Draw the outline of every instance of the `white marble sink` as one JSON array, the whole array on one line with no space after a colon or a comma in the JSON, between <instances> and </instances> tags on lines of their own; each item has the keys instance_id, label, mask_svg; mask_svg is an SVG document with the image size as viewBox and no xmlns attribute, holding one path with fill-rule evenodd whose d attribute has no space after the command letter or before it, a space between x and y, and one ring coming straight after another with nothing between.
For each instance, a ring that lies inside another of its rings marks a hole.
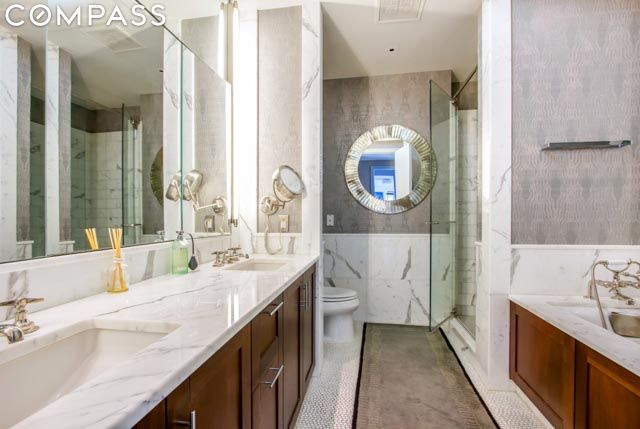
<instances>
[{"instance_id":1,"label":"white marble sink","mask_svg":"<svg viewBox=\"0 0 640 429\"><path fill-rule=\"evenodd\" d=\"M225 268L226 270L249 271L260 271L264 272L273 271L283 271L287 269L288 265L288 261L284 260L266 259L248 259L248 260L239 262L229 266Z\"/></svg>"},{"instance_id":2,"label":"white marble sink","mask_svg":"<svg viewBox=\"0 0 640 429\"><path fill-rule=\"evenodd\" d=\"M6 428L15 424L107 371L116 367L125 360L166 335L178 327L177 324L140 322L121 320L90 319L82 321L59 330L55 330L31 340L28 335L23 342L10 345L3 345L0 349L0 377L5 395L0 403L0 427Z\"/></svg>"}]
</instances>

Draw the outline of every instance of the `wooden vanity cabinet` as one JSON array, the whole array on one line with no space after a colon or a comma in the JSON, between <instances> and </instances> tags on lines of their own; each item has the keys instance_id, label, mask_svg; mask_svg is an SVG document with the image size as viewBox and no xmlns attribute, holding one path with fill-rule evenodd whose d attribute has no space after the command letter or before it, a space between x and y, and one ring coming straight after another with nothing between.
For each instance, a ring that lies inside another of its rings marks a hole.
<instances>
[{"instance_id":1,"label":"wooden vanity cabinet","mask_svg":"<svg viewBox=\"0 0 640 429\"><path fill-rule=\"evenodd\" d=\"M575 410L575 429L594 429L605 428L609 429L622 428L640 428L640 377L620 366L586 346L578 342L576 352L576 387Z\"/></svg>"},{"instance_id":2,"label":"wooden vanity cabinet","mask_svg":"<svg viewBox=\"0 0 640 429\"><path fill-rule=\"evenodd\" d=\"M510 327L510 377L530 399L555 428L573 428L573 420L575 340L561 331L516 304L511 303Z\"/></svg>"},{"instance_id":3,"label":"wooden vanity cabinet","mask_svg":"<svg viewBox=\"0 0 640 429\"><path fill-rule=\"evenodd\" d=\"M289 428L293 426L297 417L297 413L302 400L302 370L301 359L302 345L300 336L302 325L302 309L305 304L301 286L302 282L300 278L284 292L284 327L283 348L285 365L283 374L284 394L284 419L285 427Z\"/></svg>"},{"instance_id":4,"label":"wooden vanity cabinet","mask_svg":"<svg viewBox=\"0 0 640 429\"><path fill-rule=\"evenodd\" d=\"M314 297L315 289L315 267L313 267L305 273L302 278L302 296L304 304L301 308L301 339L302 349L301 353L302 367L302 381L303 383L302 392L303 397L306 392L308 386L314 369L314 361L315 343L314 339L315 325L315 301Z\"/></svg>"},{"instance_id":5,"label":"wooden vanity cabinet","mask_svg":"<svg viewBox=\"0 0 640 429\"><path fill-rule=\"evenodd\" d=\"M207 361L134 427L138 429L168 429L191 428L194 419L197 429L219 428L232 429L286 429L294 427L314 366L314 302L315 266L300 277Z\"/></svg>"},{"instance_id":6,"label":"wooden vanity cabinet","mask_svg":"<svg viewBox=\"0 0 640 429\"><path fill-rule=\"evenodd\" d=\"M517 386L523 391L555 428L598 429L615 429L640 428L640 378L629 371L514 303L511 303L510 328L510 376Z\"/></svg>"},{"instance_id":7,"label":"wooden vanity cabinet","mask_svg":"<svg viewBox=\"0 0 640 429\"><path fill-rule=\"evenodd\" d=\"M252 334L252 392L253 428L258 429L280 429L284 428L283 415L283 373L284 369L283 356L284 303L282 296L279 296L257 316L253 320L251 324Z\"/></svg>"}]
</instances>

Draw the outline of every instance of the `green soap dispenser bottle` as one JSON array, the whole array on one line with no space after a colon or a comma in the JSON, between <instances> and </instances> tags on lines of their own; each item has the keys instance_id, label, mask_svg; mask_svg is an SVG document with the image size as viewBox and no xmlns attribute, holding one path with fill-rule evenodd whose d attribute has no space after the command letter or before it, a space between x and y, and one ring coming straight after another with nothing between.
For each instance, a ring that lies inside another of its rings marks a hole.
<instances>
[{"instance_id":1,"label":"green soap dispenser bottle","mask_svg":"<svg viewBox=\"0 0 640 429\"><path fill-rule=\"evenodd\" d=\"M183 231L177 231L177 238L172 242L171 253L171 274L188 274L188 253L189 255L188 247L189 249L188 243L185 239Z\"/></svg>"}]
</instances>

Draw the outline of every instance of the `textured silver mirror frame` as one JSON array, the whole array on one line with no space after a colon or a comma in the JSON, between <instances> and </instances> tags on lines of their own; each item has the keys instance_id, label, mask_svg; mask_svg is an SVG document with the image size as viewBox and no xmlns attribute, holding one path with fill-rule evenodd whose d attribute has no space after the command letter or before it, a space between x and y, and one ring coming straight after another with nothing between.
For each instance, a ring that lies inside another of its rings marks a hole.
<instances>
[{"instance_id":1,"label":"textured silver mirror frame","mask_svg":"<svg viewBox=\"0 0 640 429\"><path fill-rule=\"evenodd\" d=\"M399 125L386 125L373 128L358 137L349 150L345 163L345 177L347 186L353 197L364 207L375 212L385 214L397 214L410 210L422 202L430 193L435 183L437 175L437 161L435 153L432 147L424 137L412 129ZM360 180L358 172L358 166L360 159L367 148L375 142L383 139L396 139L401 140L413 146L419 156L421 164L421 170L418 182L409 194L399 199L388 201L377 199L366 190Z\"/></svg>"}]
</instances>

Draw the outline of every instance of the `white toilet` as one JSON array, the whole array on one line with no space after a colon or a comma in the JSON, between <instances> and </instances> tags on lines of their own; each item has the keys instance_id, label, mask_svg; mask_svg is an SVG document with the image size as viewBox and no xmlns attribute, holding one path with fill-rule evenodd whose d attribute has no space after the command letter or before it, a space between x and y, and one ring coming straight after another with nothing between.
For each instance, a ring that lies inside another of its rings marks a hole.
<instances>
[{"instance_id":1,"label":"white toilet","mask_svg":"<svg viewBox=\"0 0 640 429\"><path fill-rule=\"evenodd\" d=\"M331 287L323 287L322 302L322 308L324 316L324 340L330 342L349 342L354 340L354 331L353 314L360 304L356 291L350 289Z\"/></svg>"}]
</instances>

